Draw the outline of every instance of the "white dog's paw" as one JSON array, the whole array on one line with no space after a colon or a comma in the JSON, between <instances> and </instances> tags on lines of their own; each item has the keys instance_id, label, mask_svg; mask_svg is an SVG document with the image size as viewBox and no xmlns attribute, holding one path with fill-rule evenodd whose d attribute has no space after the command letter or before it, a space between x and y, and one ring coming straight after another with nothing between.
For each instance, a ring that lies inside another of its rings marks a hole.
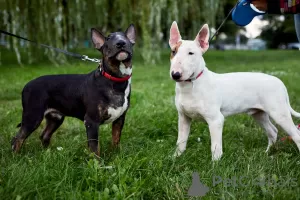
<instances>
[{"instance_id":1,"label":"white dog's paw","mask_svg":"<svg viewBox=\"0 0 300 200\"><path fill-rule=\"evenodd\" d=\"M269 153L271 147L272 146L268 145L266 150L265 153Z\"/></svg>"},{"instance_id":2,"label":"white dog's paw","mask_svg":"<svg viewBox=\"0 0 300 200\"><path fill-rule=\"evenodd\" d=\"M176 158L182 155L183 151L181 151L178 149L176 149L175 153L173 155L174 158Z\"/></svg>"},{"instance_id":3,"label":"white dog's paw","mask_svg":"<svg viewBox=\"0 0 300 200\"><path fill-rule=\"evenodd\" d=\"M217 161L221 159L223 152L221 151L214 151L212 154L212 161Z\"/></svg>"}]
</instances>

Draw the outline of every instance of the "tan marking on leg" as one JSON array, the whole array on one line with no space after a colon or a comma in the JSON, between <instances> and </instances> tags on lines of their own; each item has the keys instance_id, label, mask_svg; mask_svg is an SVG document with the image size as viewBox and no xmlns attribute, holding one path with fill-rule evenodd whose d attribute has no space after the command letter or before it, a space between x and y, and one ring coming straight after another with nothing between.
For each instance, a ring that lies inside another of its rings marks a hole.
<instances>
[{"instance_id":1,"label":"tan marking on leg","mask_svg":"<svg viewBox=\"0 0 300 200\"><path fill-rule=\"evenodd\" d=\"M15 137L13 143L13 147L12 145L13 151L15 151L16 153L20 152L21 147L22 147L24 141L25 140L21 139Z\"/></svg>"},{"instance_id":2,"label":"tan marking on leg","mask_svg":"<svg viewBox=\"0 0 300 200\"><path fill-rule=\"evenodd\" d=\"M121 125L119 124L115 124L112 129L112 142L113 146L118 146L120 141L121 129Z\"/></svg>"}]
</instances>

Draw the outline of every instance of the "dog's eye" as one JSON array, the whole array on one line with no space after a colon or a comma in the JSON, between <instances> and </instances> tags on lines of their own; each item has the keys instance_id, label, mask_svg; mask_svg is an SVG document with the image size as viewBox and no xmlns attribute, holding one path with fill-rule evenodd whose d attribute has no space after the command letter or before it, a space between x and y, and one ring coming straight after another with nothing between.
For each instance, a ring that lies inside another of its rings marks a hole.
<instances>
[{"instance_id":1,"label":"dog's eye","mask_svg":"<svg viewBox=\"0 0 300 200\"><path fill-rule=\"evenodd\" d=\"M173 57L176 53L176 51L172 51L172 52Z\"/></svg>"},{"instance_id":2,"label":"dog's eye","mask_svg":"<svg viewBox=\"0 0 300 200\"><path fill-rule=\"evenodd\" d=\"M189 55L193 55L194 53L193 52L189 52Z\"/></svg>"}]
</instances>

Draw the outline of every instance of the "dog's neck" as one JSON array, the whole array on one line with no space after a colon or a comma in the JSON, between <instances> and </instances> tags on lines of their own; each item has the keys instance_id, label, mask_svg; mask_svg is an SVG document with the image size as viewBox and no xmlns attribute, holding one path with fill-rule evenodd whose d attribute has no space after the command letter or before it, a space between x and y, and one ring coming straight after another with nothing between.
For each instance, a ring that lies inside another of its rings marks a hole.
<instances>
[{"instance_id":1,"label":"dog's neck","mask_svg":"<svg viewBox=\"0 0 300 200\"><path fill-rule=\"evenodd\" d=\"M118 69L118 72L117 72L111 69L113 68L107 63L105 59L102 59L102 61L99 67L107 73L114 77L121 78L119 71ZM120 65L121 62L117 63Z\"/></svg>"},{"instance_id":2,"label":"dog's neck","mask_svg":"<svg viewBox=\"0 0 300 200\"><path fill-rule=\"evenodd\" d=\"M104 64L105 63L104 60L101 61L98 67L99 70L96 71L96 77L100 75L104 76L107 79L111 80L113 84L114 85L118 85L118 87L120 87L121 86L121 88L120 88L118 88L122 90L122 87L123 89L122 84L124 87L128 84L130 84L131 75L130 75L123 77L119 77L115 75L117 73L113 73L112 70L108 70L111 68Z\"/></svg>"},{"instance_id":3,"label":"dog's neck","mask_svg":"<svg viewBox=\"0 0 300 200\"><path fill-rule=\"evenodd\" d=\"M194 82L200 80L204 78L204 76L208 75L206 74L210 72L206 66L205 65L203 69L199 69L196 71L195 71L193 75L190 79L191 81L189 82Z\"/></svg>"},{"instance_id":4,"label":"dog's neck","mask_svg":"<svg viewBox=\"0 0 300 200\"><path fill-rule=\"evenodd\" d=\"M189 85L193 85L198 84L202 85L205 82L207 82L210 76L211 72L212 73L206 66L202 69L200 69L193 73L195 74L193 75L190 80L192 81L188 81L176 82L176 85L180 87L185 87ZM200 74L201 74L197 79L196 77Z\"/></svg>"}]
</instances>

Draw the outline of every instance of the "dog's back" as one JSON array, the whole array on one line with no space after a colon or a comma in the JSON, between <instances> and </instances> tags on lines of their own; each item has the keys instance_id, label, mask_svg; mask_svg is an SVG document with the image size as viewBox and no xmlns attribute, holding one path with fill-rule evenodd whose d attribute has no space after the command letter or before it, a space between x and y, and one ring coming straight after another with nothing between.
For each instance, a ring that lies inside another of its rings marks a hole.
<instances>
[{"instance_id":1,"label":"dog's back","mask_svg":"<svg viewBox=\"0 0 300 200\"><path fill-rule=\"evenodd\" d=\"M84 114L83 95L84 91L83 88L88 84L88 80L92 78L92 74L81 74L77 75L69 74L67 75L50 75L42 76L33 80L26 84L22 92L22 102L23 108L30 109L35 109L39 112L41 112L36 109L43 109L42 113L47 109L55 109L67 116L77 117L75 118L83 119ZM40 103L44 103L46 105L41 106ZM28 104L25 106L24 104Z\"/></svg>"}]
</instances>

